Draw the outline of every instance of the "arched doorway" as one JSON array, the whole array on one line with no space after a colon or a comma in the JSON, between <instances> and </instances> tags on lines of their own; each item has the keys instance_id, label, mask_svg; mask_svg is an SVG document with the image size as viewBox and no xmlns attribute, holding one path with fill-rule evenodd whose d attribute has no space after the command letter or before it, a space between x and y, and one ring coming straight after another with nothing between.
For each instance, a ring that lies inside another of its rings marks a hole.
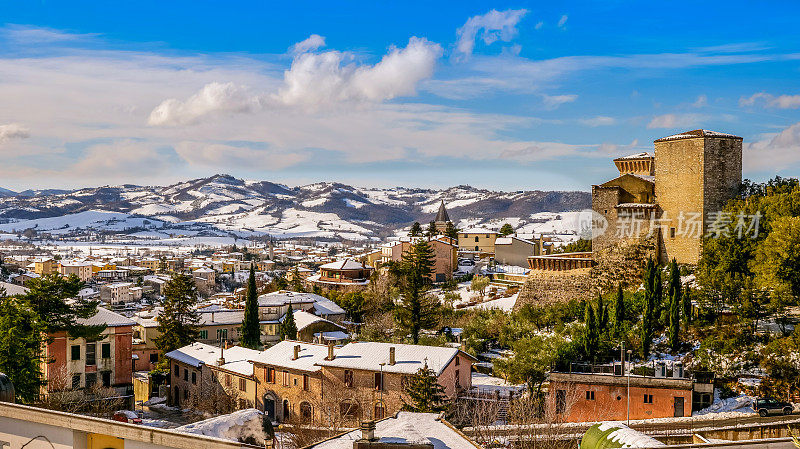
<instances>
[{"instance_id":1,"label":"arched doorway","mask_svg":"<svg viewBox=\"0 0 800 449\"><path fill-rule=\"evenodd\" d=\"M284 422L288 422L290 418L290 406L289 401L285 399L283 402L283 410L282 408L283 414L283 420Z\"/></svg>"},{"instance_id":2,"label":"arched doorway","mask_svg":"<svg viewBox=\"0 0 800 449\"><path fill-rule=\"evenodd\" d=\"M180 390L178 386L174 386L174 398L173 405L175 406L179 406L180 404Z\"/></svg>"},{"instance_id":3,"label":"arched doorway","mask_svg":"<svg viewBox=\"0 0 800 449\"><path fill-rule=\"evenodd\" d=\"M373 419L383 419L385 416L385 407L383 403L381 402L377 402L374 407Z\"/></svg>"},{"instance_id":4,"label":"arched doorway","mask_svg":"<svg viewBox=\"0 0 800 449\"><path fill-rule=\"evenodd\" d=\"M272 421L276 421L275 410L275 399L272 395L265 394L263 398L264 410L265 415Z\"/></svg>"},{"instance_id":5,"label":"arched doorway","mask_svg":"<svg viewBox=\"0 0 800 449\"><path fill-rule=\"evenodd\" d=\"M301 422L306 423L311 423L313 419L313 410L311 404L307 402L302 402L300 405L300 416Z\"/></svg>"}]
</instances>

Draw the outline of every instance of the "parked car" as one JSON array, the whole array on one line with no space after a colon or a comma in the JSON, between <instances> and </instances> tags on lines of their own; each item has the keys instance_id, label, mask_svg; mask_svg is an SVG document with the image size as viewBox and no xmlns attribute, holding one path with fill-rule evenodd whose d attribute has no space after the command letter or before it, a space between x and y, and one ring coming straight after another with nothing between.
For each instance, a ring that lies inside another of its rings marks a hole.
<instances>
[{"instance_id":1,"label":"parked car","mask_svg":"<svg viewBox=\"0 0 800 449\"><path fill-rule=\"evenodd\" d=\"M458 261L459 266L474 266L474 261L467 259L462 259Z\"/></svg>"},{"instance_id":2,"label":"parked car","mask_svg":"<svg viewBox=\"0 0 800 449\"><path fill-rule=\"evenodd\" d=\"M790 415L793 411L793 407L791 403L768 398L758 398L754 403L753 408L760 416L765 417L771 414L779 414Z\"/></svg>"},{"instance_id":3,"label":"parked car","mask_svg":"<svg viewBox=\"0 0 800 449\"><path fill-rule=\"evenodd\" d=\"M142 420L136 412L128 410L117 410L113 416L113 420L122 422L138 424L142 424Z\"/></svg>"}]
</instances>

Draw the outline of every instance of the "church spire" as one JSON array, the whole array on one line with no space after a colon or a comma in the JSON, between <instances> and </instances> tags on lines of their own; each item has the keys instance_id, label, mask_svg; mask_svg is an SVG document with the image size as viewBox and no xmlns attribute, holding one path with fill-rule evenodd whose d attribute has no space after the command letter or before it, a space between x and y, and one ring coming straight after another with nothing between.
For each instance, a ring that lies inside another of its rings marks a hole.
<instances>
[{"instance_id":1,"label":"church spire","mask_svg":"<svg viewBox=\"0 0 800 449\"><path fill-rule=\"evenodd\" d=\"M451 221L450 220L449 216L445 207L445 204L443 200L441 200L441 203L435 219L436 224L437 223L445 223L449 221Z\"/></svg>"}]
</instances>

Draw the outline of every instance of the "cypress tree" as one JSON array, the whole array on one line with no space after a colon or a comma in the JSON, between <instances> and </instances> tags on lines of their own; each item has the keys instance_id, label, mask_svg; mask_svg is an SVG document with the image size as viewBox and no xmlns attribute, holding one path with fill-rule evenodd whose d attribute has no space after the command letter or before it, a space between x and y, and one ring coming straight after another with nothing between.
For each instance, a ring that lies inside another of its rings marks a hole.
<instances>
[{"instance_id":1,"label":"cypress tree","mask_svg":"<svg viewBox=\"0 0 800 449\"><path fill-rule=\"evenodd\" d=\"M447 410L447 399L444 389L439 383L435 373L426 365L419 369L415 374L408 377L403 388L405 394L403 398L403 410L408 411L422 413L428 413L441 412Z\"/></svg>"},{"instance_id":2,"label":"cypress tree","mask_svg":"<svg viewBox=\"0 0 800 449\"><path fill-rule=\"evenodd\" d=\"M622 334L625 316L624 296L622 286L621 282L618 286L615 299L615 305L614 309L615 313L614 326L614 335L618 337Z\"/></svg>"},{"instance_id":3,"label":"cypress tree","mask_svg":"<svg viewBox=\"0 0 800 449\"><path fill-rule=\"evenodd\" d=\"M586 304L584 320L585 322L584 345L584 349L587 356L593 358L597 349L598 341L598 334L597 323L595 320L595 315L593 307L591 304Z\"/></svg>"},{"instance_id":4,"label":"cypress tree","mask_svg":"<svg viewBox=\"0 0 800 449\"><path fill-rule=\"evenodd\" d=\"M393 264L390 269L393 274L401 294L401 303L395 310L395 318L400 327L410 332L414 344L418 343L420 330L433 327L438 323L440 309L438 299L427 294L430 287L434 263L434 252L428 241L420 240L402 255L402 259L397 263Z\"/></svg>"},{"instance_id":5,"label":"cypress tree","mask_svg":"<svg viewBox=\"0 0 800 449\"><path fill-rule=\"evenodd\" d=\"M661 295L661 283L660 270L651 257L647 262L643 277L645 285L644 300L644 309L642 314L641 337L641 353L643 358L647 359L650 353L654 330L654 322L656 306L658 304L657 297Z\"/></svg>"},{"instance_id":6,"label":"cypress tree","mask_svg":"<svg viewBox=\"0 0 800 449\"><path fill-rule=\"evenodd\" d=\"M258 313L258 295L255 276L254 264L251 264L246 294L245 308L240 342L242 346L253 349L259 349L261 344L261 336Z\"/></svg>"},{"instance_id":7,"label":"cypress tree","mask_svg":"<svg viewBox=\"0 0 800 449\"><path fill-rule=\"evenodd\" d=\"M199 322L199 314L195 308L197 302L198 294L194 281L190 275L184 274L174 274L171 280L164 285L164 299L162 303L162 310L158 317L158 324L157 329L160 335L154 339L156 347L164 353L171 351L192 343L198 338L199 334L198 326Z\"/></svg>"},{"instance_id":8,"label":"cypress tree","mask_svg":"<svg viewBox=\"0 0 800 449\"><path fill-rule=\"evenodd\" d=\"M678 351L680 344L679 340L680 318L680 307L681 301L680 297L681 289L678 288L673 291L673 296L670 303L670 307L669 340L670 346L673 351Z\"/></svg>"},{"instance_id":9,"label":"cypress tree","mask_svg":"<svg viewBox=\"0 0 800 449\"><path fill-rule=\"evenodd\" d=\"M682 296L682 301L683 317L685 325L687 329L692 319L692 307L690 297L690 290L689 286L687 286Z\"/></svg>"},{"instance_id":10,"label":"cypress tree","mask_svg":"<svg viewBox=\"0 0 800 449\"><path fill-rule=\"evenodd\" d=\"M426 233L427 237L431 238L437 235L438 233L436 226L434 221L431 221L428 226Z\"/></svg>"},{"instance_id":11,"label":"cypress tree","mask_svg":"<svg viewBox=\"0 0 800 449\"><path fill-rule=\"evenodd\" d=\"M280 333L281 339L297 340L297 328L296 323L293 317L293 311L290 304L288 312L287 312L283 322L280 327Z\"/></svg>"},{"instance_id":12,"label":"cypress tree","mask_svg":"<svg viewBox=\"0 0 800 449\"><path fill-rule=\"evenodd\" d=\"M597 317L597 323L598 333L602 333L606 331L607 321L608 319L607 308L604 304L604 300L602 294L598 292L597 309L596 313Z\"/></svg>"}]
</instances>

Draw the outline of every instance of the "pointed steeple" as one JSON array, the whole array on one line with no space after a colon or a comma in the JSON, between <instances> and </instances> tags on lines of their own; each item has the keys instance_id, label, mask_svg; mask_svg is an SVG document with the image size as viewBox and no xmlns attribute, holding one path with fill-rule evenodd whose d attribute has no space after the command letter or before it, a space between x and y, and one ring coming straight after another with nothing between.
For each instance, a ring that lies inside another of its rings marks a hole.
<instances>
[{"instance_id":1,"label":"pointed steeple","mask_svg":"<svg viewBox=\"0 0 800 449\"><path fill-rule=\"evenodd\" d=\"M441 203L435 219L436 224L437 223L445 223L449 221L451 221L450 220L449 216L445 207L445 204L443 200L441 200Z\"/></svg>"}]
</instances>

